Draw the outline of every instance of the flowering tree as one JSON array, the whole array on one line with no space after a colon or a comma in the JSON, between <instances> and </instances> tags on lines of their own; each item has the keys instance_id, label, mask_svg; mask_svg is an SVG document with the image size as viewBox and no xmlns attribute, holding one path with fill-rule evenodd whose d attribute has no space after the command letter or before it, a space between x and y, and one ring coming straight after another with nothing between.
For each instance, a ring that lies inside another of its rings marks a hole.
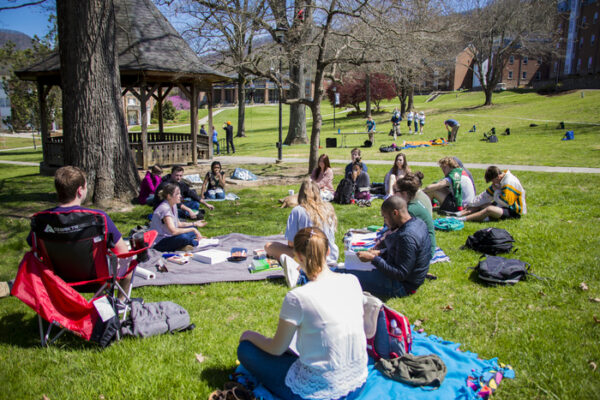
<instances>
[{"instance_id":1,"label":"flowering tree","mask_svg":"<svg viewBox=\"0 0 600 400\"><path fill-rule=\"evenodd\" d=\"M349 74L343 79L343 83L332 85L327 89L326 93L329 100L333 105L336 92L333 91L333 87L339 94L340 102L340 106L353 106L357 112L361 112L360 103L367 101L366 78L364 74ZM390 77L381 73L372 73L369 75L370 97L377 107L377 111L380 111L380 104L381 100L394 98L396 94L395 85Z\"/></svg>"},{"instance_id":2,"label":"flowering tree","mask_svg":"<svg viewBox=\"0 0 600 400\"><path fill-rule=\"evenodd\" d=\"M171 101L176 110L188 110L190 109L190 105L189 101L178 96L170 96L167 100Z\"/></svg>"}]
</instances>

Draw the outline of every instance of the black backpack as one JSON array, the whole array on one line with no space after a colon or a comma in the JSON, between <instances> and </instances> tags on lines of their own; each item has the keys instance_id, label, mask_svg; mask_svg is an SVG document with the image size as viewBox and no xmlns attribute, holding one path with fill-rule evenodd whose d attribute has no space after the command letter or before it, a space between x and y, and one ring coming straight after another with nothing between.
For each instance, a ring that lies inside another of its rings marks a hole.
<instances>
[{"instance_id":1,"label":"black backpack","mask_svg":"<svg viewBox=\"0 0 600 400\"><path fill-rule=\"evenodd\" d=\"M468 237L464 246L473 250L486 254L495 255L499 253L507 253L511 251L514 241L513 237L504 229L490 227L477 231L472 235Z\"/></svg>"},{"instance_id":2,"label":"black backpack","mask_svg":"<svg viewBox=\"0 0 600 400\"><path fill-rule=\"evenodd\" d=\"M336 189L333 201L339 204L350 204L353 194L354 189L354 185L352 181L347 178L343 178L339 183Z\"/></svg>"},{"instance_id":3,"label":"black backpack","mask_svg":"<svg viewBox=\"0 0 600 400\"><path fill-rule=\"evenodd\" d=\"M509 259L497 256L487 256L485 259L481 260L474 270L478 273L478 278L487 283L500 284L514 284L529 275L536 276L528 272L530 264L517 259Z\"/></svg>"}]
</instances>

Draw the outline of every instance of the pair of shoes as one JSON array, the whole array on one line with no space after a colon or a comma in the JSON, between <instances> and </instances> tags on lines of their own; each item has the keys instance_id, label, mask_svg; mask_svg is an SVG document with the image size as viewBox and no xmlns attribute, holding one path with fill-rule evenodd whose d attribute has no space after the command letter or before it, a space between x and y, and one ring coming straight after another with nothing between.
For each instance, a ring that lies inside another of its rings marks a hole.
<instances>
[{"instance_id":1,"label":"pair of shoes","mask_svg":"<svg viewBox=\"0 0 600 400\"><path fill-rule=\"evenodd\" d=\"M183 246L180 250L180 251L189 252L190 252L195 249L195 247L191 245L187 245Z\"/></svg>"},{"instance_id":2,"label":"pair of shoes","mask_svg":"<svg viewBox=\"0 0 600 400\"><path fill-rule=\"evenodd\" d=\"M371 206L371 202L368 200L360 199L362 200L358 200L358 202L356 204L360 207L369 207Z\"/></svg>"},{"instance_id":3,"label":"pair of shoes","mask_svg":"<svg viewBox=\"0 0 600 400\"><path fill-rule=\"evenodd\" d=\"M291 257L285 254L280 257L280 261L283 270L287 286L290 288L294 288L297 284L300 274L299 269L299 264Z\"/></svg>"},{"instance_id":4,"label":"pair of shoes","mask_svg":"<svg viewBox=\"0 0 600 400\"><path fill-rule=\"evenodd\" d=\"M225 382L223 390L217 390L213 392L209 395L208 400L256 400L256 399L252 392L245 387L241 383L235 382Z\"/></svg>"}]
</instances>

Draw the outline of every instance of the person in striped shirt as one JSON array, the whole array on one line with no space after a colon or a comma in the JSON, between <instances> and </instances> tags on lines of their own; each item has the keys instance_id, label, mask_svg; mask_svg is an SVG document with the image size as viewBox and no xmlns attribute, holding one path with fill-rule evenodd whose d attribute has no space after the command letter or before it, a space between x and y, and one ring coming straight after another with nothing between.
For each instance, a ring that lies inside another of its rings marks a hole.
<instances>
[{"instance_id":1,"label":"person in striped shirt","mask_svg":"<svg viewBox=\"0 0 600 400\"><path fill-rule=\"evenodd\" d=\"M497 166L489 166L485 173L485 181L492 184L487 189L476 197L473 201L469 203L466 209L461 212L459 219L465 221L482 221L514 218L518 218L527 213L525 197L525 191L519 180L508 170L501 171Z\"/></svg>"}]
</instances>

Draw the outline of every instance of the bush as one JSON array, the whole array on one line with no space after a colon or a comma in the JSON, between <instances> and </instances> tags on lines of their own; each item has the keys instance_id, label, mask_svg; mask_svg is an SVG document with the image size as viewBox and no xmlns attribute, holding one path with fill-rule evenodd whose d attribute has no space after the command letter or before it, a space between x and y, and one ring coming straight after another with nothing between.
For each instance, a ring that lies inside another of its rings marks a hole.
<instances>
[{"instance_id":1,"label":"bush","mask_svg":"<svg viewBox=\"0 0 600 400\"><path fill-rule=\"evenodd\" d=\"M163 103L163 108L162 112L163 116L163 120L168 121L173 121L176 116L176 110L171 101L167 99L167 101ZM156 103L151 113L151 123L157 123L158 119L158 103Z\"/></svg>"}]
</instances>

